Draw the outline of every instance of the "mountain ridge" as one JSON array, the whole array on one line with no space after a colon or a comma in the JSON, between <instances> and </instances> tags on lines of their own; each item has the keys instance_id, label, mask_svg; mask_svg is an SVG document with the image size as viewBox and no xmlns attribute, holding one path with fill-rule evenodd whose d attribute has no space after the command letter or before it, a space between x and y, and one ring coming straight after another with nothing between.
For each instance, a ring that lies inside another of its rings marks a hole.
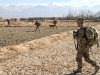
<instances>
[{"instance_id":1,"label":"mountain ridge","mask_svg":"<svg viewBox=\"0 0 100 75\"><path fill-rule=\"evenodd\" d=\"M22 17L53 17L51 16L56 17L63 17L63 14L67 15L67 14L69 11L76 12L87 10L89 10L94 13L98 12L100 7L100 5L96 5L91 7L87 6L83 6L77 7L78 6L75 7L67 5L64 5L60 6L62 5L57 5L57 4L53 2L53 3L46 5L19 5L21 4L17 5L10 5L6 6L4 5L0 5L0 13L1 11L0 17L8 18L12 18L17 17L17 18Z\"/></svg>"}]
</instances>

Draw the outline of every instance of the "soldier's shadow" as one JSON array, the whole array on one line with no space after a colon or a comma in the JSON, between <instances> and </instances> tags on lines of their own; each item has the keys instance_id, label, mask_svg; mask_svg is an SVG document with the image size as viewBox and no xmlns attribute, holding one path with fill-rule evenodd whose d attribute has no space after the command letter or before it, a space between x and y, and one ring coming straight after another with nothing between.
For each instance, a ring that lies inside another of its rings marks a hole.
<instances>
[{"instance_id":1,"label":"soldier's shadow","mask_svg":"<svg viewBox=\"0 0 100 75\"><path fill-rule=\"evenodd\" d=\"M63 74L66 75L78 75L74 73L70 73L68 74Z\"/></svg>"},{"instance_id":2,"label":"soldier's shadow","mask_svg":"<svg viewBox=\"0 0 100 75\"><path fill-rule=\"evenodd\" d=\"M24 31L27 32L36 32L34 31Z\"/></svg>"}]
</instances>

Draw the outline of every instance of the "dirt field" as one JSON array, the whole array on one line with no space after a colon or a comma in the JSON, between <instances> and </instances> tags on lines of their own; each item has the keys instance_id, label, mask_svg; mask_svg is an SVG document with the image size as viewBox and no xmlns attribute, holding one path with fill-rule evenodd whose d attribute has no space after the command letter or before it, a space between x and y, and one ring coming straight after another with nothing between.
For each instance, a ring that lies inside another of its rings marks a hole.
<instances>
[{"instance_id":1,"label":"dirt field","mask_svg":"<svg viewBox=\"0 0 100 75\"><path fill-rule=\"evenodd\" d=\"M21 44L21 43L29 41L36 39L40 39L40 38L55 34L60 34L58 33L63 32L76 29L77 27L78 29L77 24L76 22L64 22L58 21L57 25L58 29L54 28L54 29L49 27L49 25L50 25L54 24L51 22L53 22L52 20L50 21L50 20L45 22L41 22L40 32L37 30L35 33L35 27L34 23L36 22L31 23L33 22L21 22L19 21L15 22L11 22L11 26L9 27L4 27L7 26L7 22L0 22L0 27L1 25L0 30L0 47L15 45ZM100 24L99 22L85 22L84 25L87 26L95 26Z\"/></svg>"},{"instance_id":2,"label":"dirt field","mask_svg":"<svg viewBox=\"0 0 100 75\"><path fill-rule=\"evenodd\" d=\"M41 26L40 28L40 32L38 29L35 33L35 27L0 27L0 47L8 46L21 44L22 43L37 39L38 39L48 36L55 34L59 34L59 33L71 30L75 30L74 29L79 27L74 27L60 26L56 29L57 28L52 29L54 28L50 28L46 26Z\"/></svg>"},{"instance_id":3,"label":"dirt field","mask_svg":"<svg viewBox=\"0 0 100 75\"><path fill-rule=\"evenodd\" d=\"M19 40L24 37L21 36L22 35L28 38L27 36L31 34L34 34L34 36L38 36L40 38L36 39L38 38L28 40L25 42L20 42L19 45L13 45L1 48L0 51L0 62L1 60L0 69L0 74L3 75L75 75L71 72L76 69L77 65L75 60L76 52L73 41L72 32L75 29L77 29L77 27L73 25L69 26L71 25L63 26L59 26L58 29L50 29L48 26L44 27L45 25L42 28L41 26L41 31L34 32L34 27L24 27L20 28L14 27L16 28L10 27L2 27L0 28L2 31L0 32L1 34L5 32L4 36L8 31L9 35L10 36L15 35L16 33L13 32L17 32L17 36L18 36ZM100 64L100 47L97 52L97 49L95 45L92 49L93 53L93 55L90 51L91 58L95 61L96 61L99 66ZM79 74L82 75L91 75L91 72L92 74L94 70L92 66L87 63L83 61L83 73L85 74ZM91 22L92 26L96 27L99 31L100 33L100 26L95 24L96 23L92 23ZM100 75L100 71L99 71L97 75ZM21 37L19 38L18 32L20 35ZM23 32L23 34L20 34L20 32ZM39 35L36 35L36 33L39 33ZM10 37L9 37L8 39L8 41ZM20 30L17 30L18 29ZM50 34L47 34L48 33ZM42 36L43 35L45 36Z\"/></svg>"},{"instance_id":4,"label":"dirt field","mask_svg":"<svg viewBox=\"0 0 100 75\"><path fill-rule=\"evenodd\" d=\"M11 22L10 25L13 26L20 26L18 27L23 26L35 26L34 23L35 25L35 21L33 22L22 22L18 21L16 22ZM74 22L67 22L69 21L64 22L66 21L63 22L58 20L57 22L57 26L77 26L77 23L73 21ZM41 24L41 26L48 26L53 24L53 21L52 20L48 20L44 22L40 22ZM96 25L100 25L100 22L85 22L84 25L87 26ZM7 22L0 22L0 26L3 26L1 27L7 26Z\"/></svg>"}]
</instances>

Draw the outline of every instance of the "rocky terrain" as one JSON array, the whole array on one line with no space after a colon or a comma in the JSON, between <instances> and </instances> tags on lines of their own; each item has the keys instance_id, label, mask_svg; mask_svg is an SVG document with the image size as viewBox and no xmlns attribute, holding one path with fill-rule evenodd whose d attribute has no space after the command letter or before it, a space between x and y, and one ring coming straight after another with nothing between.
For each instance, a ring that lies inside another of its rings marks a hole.
<instances>
[{"instance_id":1,"label":"rocky terrain","mask_svg":"<svg viewBox=\"0 0 100 75\"><path fill-rule=\"evenodd\" d=\"M73 40L72 31L73 30L70 30L62 33L49 36L34 40L24 43L17 45L5 47L0 49L0 61L1 59L0 66L0 75L74 75L73 72L77 67L77 64L75 59L76 55L76 52ZM98 65L100 65L100 48L97 49L97 47L93 45L92 52L90 52L91 59L92 59L97 62ZM83 58L83 74L77 74L80 75L91 75L93 73L94 69L91 65L85 62ZM100 31L100 27L98 26L95 27ZM97 75L100 75L100 71L99 71Z\"/></svg>"}]
</instances>

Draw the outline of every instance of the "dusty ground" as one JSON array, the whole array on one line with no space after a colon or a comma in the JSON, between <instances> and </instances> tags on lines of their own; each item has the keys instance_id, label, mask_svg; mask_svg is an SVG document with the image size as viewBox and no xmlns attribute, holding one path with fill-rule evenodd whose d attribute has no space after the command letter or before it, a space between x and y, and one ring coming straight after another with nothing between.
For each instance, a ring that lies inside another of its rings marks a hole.
<instances>
[{"instance_id":1,"label":"dusty ground","mask_svg":"<svg viewBox=\"0 0 100 75\"><path fill-rule=\"evenodd\" d=\"M10 25L13 26L35 26L35 21L33 22L19 22L21 21L13 22L11 20ZM73 21L74 22L69 22L71 21L67 22L69 21L63 22L59 20L57 20L57 26L77 26L77 23ZM53 21L52 20L48 20L44 22L40 22L41 24L41 26L46 26L53 25ZM100 22L86 22L83 24L87 26L88 25L92 26L90 25L100 25ZM7 26L7 22L0 22L0 26L5 27L3 26Z\"/></svg>"},{"instance_id":2,"label":"dusty ground","mask_svg":"<svg viewBox=\"0 0 100 75\"><path fill-rule=\"evenodd\" d=\"M58 38L59 35L55 35L50 37L42 38L42 41L41 39L33 41L31 41L27 43L16 46L9 47L7 48L3 48L1 53L2 57L4 56L4 57L8 55L6 53L8 52L9 56L12 53L13 56L13 52L14 50L15 54L14 55L14 56L8 59L2 60L1 64L0 65L0 69L1 75L70 75L70 72L71 74L73 70L75 70L77 65L75 61L76 50L75 50L73 41L71 31L70 32L62 33L63 37ZM100 49L98 52L94 46L93 51L94 54L92 54L90 53L92 57L92 59L98 63L100 65L100 59L99 53L100 55ZM83 72L88 73L92 73L93 71L93 67L85 62L83 62L83 67L84 65ZM2 54L5 50L5 55ZM18 52L17 55L16 52L16 51ZM9 53L11 51L12 51L11 53ZM43 41L44 39L44 43ZM56 36L58 37L55 37ZM99 75L100 73L98 74Z\"/></svg>"},{"instance_id":3,"label":"dusty ground","mask_svg":"<svg viewBox=\"0 0 100 75\"><path fill-rule=\"evenodd\" d=\"M63 32L75 29L75 28L79 28L77 27L73 27L61 26L57 27L57 30L56 28L52 28L45 26L41 26L40 28L40 32L39 30L35 31L35 28L37 27L0 27L0 47L11 46L12 45L16 45L26 42L33 40L42 38L48 36L56 34L60 34L58 33Z\"/></svg>"},{"instance_id":4,"label":"dusty ground","mask_svg":"<svg viewBox=\"0 0 100 75\"><path fill-rule=\"evenodd\" d=\"M0 61L1 59L0 68L0 75L75 75L71 72L77 68L77 65L75 60L76 52L74 45L74 44L72 36L72 31L68 31L60 34L57 34L42 38L43 39L39 39L27 42L27 43L20 44L16 46L11 46L5 47L0 49ZM90 55L93 60L97 62L98 65L100 65L100 47L97 51L97 49L95 45L92 49L93 55L90 51ZM84 74L82 75L91 75L92 72L93 74L94 68L92 66L87 63L83 61L83 72ZM100 27L98 26L95 27L100 31ZM97 75L100 75L100 71L99 71Z\"/></svg>"}]
</instances>

